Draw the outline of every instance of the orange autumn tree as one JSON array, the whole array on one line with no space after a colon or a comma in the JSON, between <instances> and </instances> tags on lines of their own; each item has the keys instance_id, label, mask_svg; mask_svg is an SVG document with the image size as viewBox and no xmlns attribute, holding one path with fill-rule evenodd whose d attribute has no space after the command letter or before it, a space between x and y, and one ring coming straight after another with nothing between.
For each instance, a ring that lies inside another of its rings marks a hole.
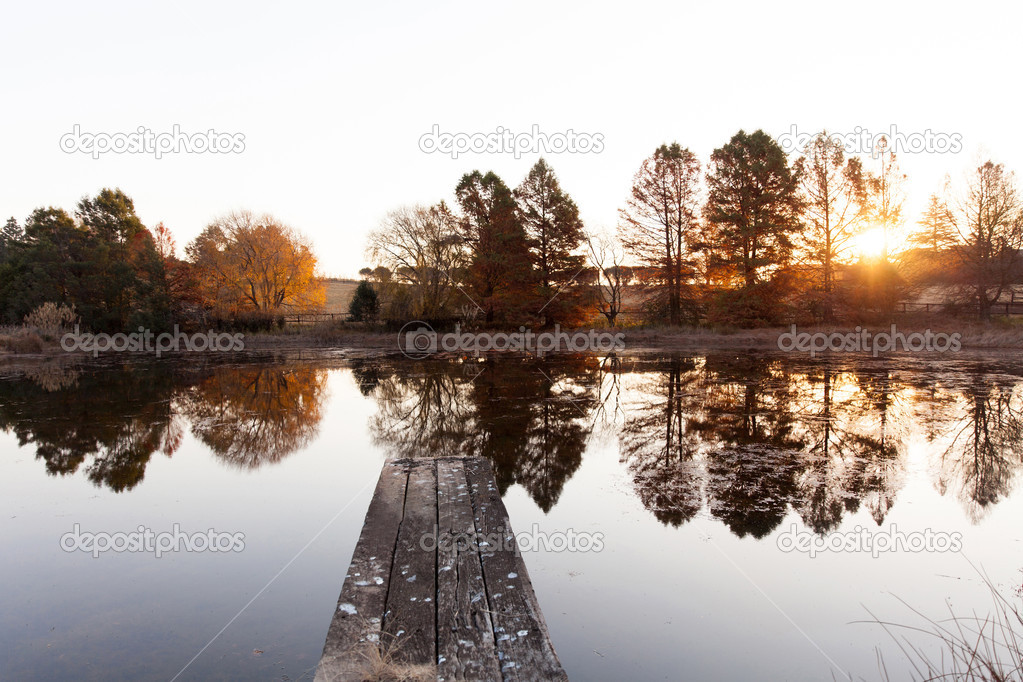
<instances>
[{"instance_id":1,"label":"orange autumn tree","mask_svg":"<svg viewBox=\"0 0 1023 682\"><path fill-rule=\"evenodd\" d=\"M186 254L195 271L195 276L207 307L216 313L234 316L245 313L275 314L287 311L300 311L321 308L326 300L323 282L315 275L317 260L307 239L298 232L270 215L255 215L247 211L229 213L213 221L186 247Z\"/></svg>"}]
</instances>

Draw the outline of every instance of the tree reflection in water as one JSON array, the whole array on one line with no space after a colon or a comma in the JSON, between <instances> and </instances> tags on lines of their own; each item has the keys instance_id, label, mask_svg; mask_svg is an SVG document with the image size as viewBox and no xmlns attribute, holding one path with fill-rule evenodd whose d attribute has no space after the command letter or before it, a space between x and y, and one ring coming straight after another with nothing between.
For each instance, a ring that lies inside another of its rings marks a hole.
<instances>
[{"instance_id":1,"label":"tree reflection in water","mask_svg":"<svg viewBox=\"0 0 1023 682\"><path fill-rule=\"evenodd\" d=\"M973 522L980 520L995 504L1009 494L1023 459L1023 419L1021 385L1016 379L1003 376L990 377L978 372L970 374L969 382L957 404L952 421L955 425L952 429L951 441L940 453L938 486L942 493L950 489L955 491Z\"/></svg>"},{"instance_id":2,"label":"tree reflection in water","mask_svg":"<svg viewBox=\"0 0 1023 682\"><path fill-rule=\"evenodd\" d=\"M405 365L389 365L386 372L380 372L370 393L378 402L378 411L370 426L375 441L397 457L444 456L478 454L490 459L502 495L513 484L521 484L545 512L554 506L566 482L580 466L591 426L591 416L596 402L593 360L585 357L548 362L511 356L483 361L431 361Z\"/></svg>"},{"instance_id":3,"label":"tree reflection in water","mask_svg":"<svg viewBox=\"0 0 1023 682\"><path fill-rule=\"evenodd\" d=\"M865 508L879 525L894 506L906 476L909 440L923 442L939 493L956 497L974 522L1010 493L1023 463L1023 383L1018 370L976 360L950 362L937 369L920 360L845 356L812 361L788 356L714 352L699 356L631 357L494 357L484 360L374 358L348 362L357 390L377 407L367 427L374 441L391 457L486 456L492 463L501 493L520 484L544 512L552 510L594 439L616 447L639 499L661 522L677 527L704 513L722 521L738 536L765 537L792 510L817 534L835 530L846 516ZM120 492L137 487L154 452L172 456L189 430L219 458L244 469L277 462L314 440L324 409L328 368L311 363L261 361L232 366L201 361L193 364L129 362L114 366L40 366L21 378L0 381L0 426L34 449L52 476L83 470L94 483Z\"/></svg>"},{"instance_id":4,"label":"tree reflection in water","mask_svg":"<svg viewBox=\"0 0 1023 682\"><path fill-rule=\"evenodd\" d=\"M85 464L85 473L95 484L119 492L134 489L143 479L147 465L154 452L170 457L179 449L188 428L218 456L240 467L250 468L276 461L300 449L314 437L321 416L326 370L283 365L218 366L209 364L143 363L127 362L119 365L75 369L73 385L54 388L53 377L68 376L68 368L34 369L24 379L0 381L0 428L17 435L20 445L35 445L36 457L45 461L47 472L53 475L73 474Z\"/></svg>"},{"instance_id":5,"label":"tree reflection in water","mask_svg":"<svg viewBox=\"0 0 1023 682\"><path fill-rule=\"evenodd\" d=\"M326 383L326 370L305 366L258 365L217 369L189 388L181 399L182 412L192 424L192 433L204 443L219 457L233 465L248 469L275 462L303 448L314 439L322 416L322 400Z\"/></svg>"},{"instance_id":6,"label":"tree reflection in water","mask_svg":"<svg viewBox=\"0 0 1023 682\"><path fill-rule=\"evenodd\" d=\"M0 381L0 427L16 435L21 446L35 445L36 457L45 461L46 471L53 475L73 474L89 459L84 471L90 480L118 492L132 489L141 482L151 455L159 450L171 456L181 441L170 398L175 393L175 373L160 365L127 365L118 370L81 371L71 386L55 390L50 378L62 372L41 370L29 375L37 379Z\"/></svg>"}]
</instances>

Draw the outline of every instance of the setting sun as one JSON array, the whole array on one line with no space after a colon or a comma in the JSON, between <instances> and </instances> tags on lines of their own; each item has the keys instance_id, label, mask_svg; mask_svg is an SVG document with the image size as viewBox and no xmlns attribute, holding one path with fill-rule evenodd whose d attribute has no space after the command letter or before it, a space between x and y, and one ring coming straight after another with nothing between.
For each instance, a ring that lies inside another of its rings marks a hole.
<instances>
[{"instance_id":1,"label":"setting sun","mask_svg":"<svg viewBox=\"0 0 1023 682\"><path fill-rule=\"evenodd\" d=\"M866 259L874 259L882 256L885 249L885 239L884 230L879 227L874 227L857 234L852 241L852 252L854 257Z\"/></svg>"}]
</instances>

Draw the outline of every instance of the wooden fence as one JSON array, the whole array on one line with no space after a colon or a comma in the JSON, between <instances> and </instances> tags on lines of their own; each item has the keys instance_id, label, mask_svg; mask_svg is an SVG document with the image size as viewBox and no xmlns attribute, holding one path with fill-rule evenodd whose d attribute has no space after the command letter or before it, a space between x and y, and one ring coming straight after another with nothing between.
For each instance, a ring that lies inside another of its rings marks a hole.
<instances>
[{"instance_id":1,"label":"wooden fence","mask_svg":"<svg viewBox=\"0 0 1023 682\"><path fill-rule=\"evenodd\" d=\"M338 322L345 322L352 321L350 313L303 313L299 314L283 315L282 318L286 324L294 324L298 325L307 324L312 324L325 321Z\"/></svg>"},{"instance_id":2,"label":"wooden fence","mask_svg":"<svg viewBox=\"0 0 1023 682\"><path fill-rule=\"evenodd\" d=\"M944 312L976 315L980 309L978 305L962 305L943 303L914 303L904 302L900 304L902 313L916 312L935 313ZM991 315L1023 315L1023 300L1017 301L1008 301L992 303L989 308Z\"/></svg>"}]
</instances>

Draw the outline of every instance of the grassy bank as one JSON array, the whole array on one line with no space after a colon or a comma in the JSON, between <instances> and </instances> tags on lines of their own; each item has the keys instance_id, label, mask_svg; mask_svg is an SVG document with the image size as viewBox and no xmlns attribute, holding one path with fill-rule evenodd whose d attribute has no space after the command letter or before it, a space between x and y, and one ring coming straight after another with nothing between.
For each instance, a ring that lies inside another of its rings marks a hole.
<instances>
[{"instance_id":1,"label":"grassy bank","mask_svg":"<svg viewBox=\"0 0 1023 682\"><path fill-rule=\"evenodd\" d=\"M788 327L745 329L680 328L647 326L604 328L599 331L624 334L625 352L640 352L719 348L731 348L770 351L779 349L779 336L790 331ZM345 349L383 353L399 351L397 332L372 327L343 324L322 323L288 327L278 330L244 334L245 351L300 349ZM926 319L904 319L896 322L898 331L904 334L931 332L959 335L961 348L965 350L1000 349L1023 349L1023 321L997 319L989 323L930 317ZM61 348L59 334L26 327L8 327L0 329L0 359L15 356L49 356L70 354ZM799 333L847 334L856 331L857 327L836 324L796 328ZM890 323L861 326L874 334L890 331ZM75 354L88 355L78 350Z\"/></svg>"}]
</instances>

